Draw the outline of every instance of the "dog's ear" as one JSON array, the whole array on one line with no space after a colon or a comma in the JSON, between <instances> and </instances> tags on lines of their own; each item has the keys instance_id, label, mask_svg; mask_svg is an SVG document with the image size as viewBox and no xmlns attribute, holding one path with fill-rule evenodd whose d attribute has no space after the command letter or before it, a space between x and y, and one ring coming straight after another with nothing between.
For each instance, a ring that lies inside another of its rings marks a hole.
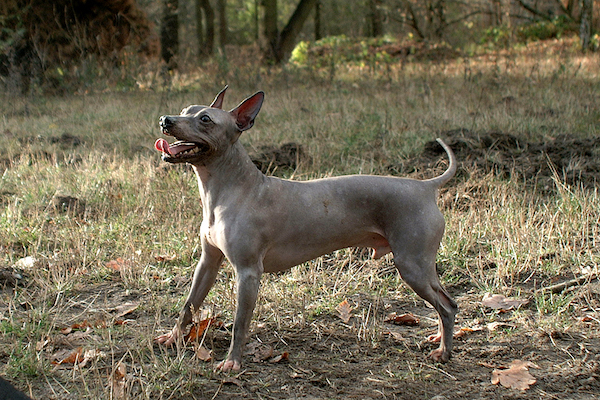
<instances>
[{"instance_id":1,"label":"dog's ear","mask_svg":"<svg viewBox=\"0 0 600 400\"><path fill-rule=\"evenodd\" d=\"M224 97L225 93L228 88L228 85L226 85L216 96L212 103L211 103L210 107L221 109L222 107Z\"/></svg>"},{"instance_id":2,"label":"dog's ear","mask_svg":"<svg viewBox=\"0 0 600 400\"><path fill-rule=\"evenodd\" d=\"M234 107L230 112L236 120L236 124L240 132L250 129L253 126L255 118L259 112L264 99L264 92L260 91L242 101L235 109Z\"/></svg>"}]
</instances>

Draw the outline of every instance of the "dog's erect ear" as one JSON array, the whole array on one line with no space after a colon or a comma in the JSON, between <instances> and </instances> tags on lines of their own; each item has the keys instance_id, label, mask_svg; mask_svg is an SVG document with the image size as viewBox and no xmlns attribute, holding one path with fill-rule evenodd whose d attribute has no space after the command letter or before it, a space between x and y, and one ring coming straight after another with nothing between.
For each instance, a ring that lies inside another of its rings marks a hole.
<instances>
[{"instance_id":1,"label":"dog's erect ear","mask_svg":"<svg viewBox=\"0 0 600 400\"><path fill-rule=\"evenodd\" d=\"M260 91L242 101L236 108L235 108L230 111L236 121L236 125L241 132L249 129L253 126L255 118L259 112L264 99L264 92Z\"/></svg>"},{"instance_id":2,"label":"dog's erect ear","mask_svg":"<svg viewBox=\"0 0 600 400\"><path fill-rule=\"evenodd\" d=\"M217 108L221 109L222 107L224 97L225 93L228 88L228 85L226 85L216 96L212 103L211 103L210 107Z\"/></svg>"}]
</instances>

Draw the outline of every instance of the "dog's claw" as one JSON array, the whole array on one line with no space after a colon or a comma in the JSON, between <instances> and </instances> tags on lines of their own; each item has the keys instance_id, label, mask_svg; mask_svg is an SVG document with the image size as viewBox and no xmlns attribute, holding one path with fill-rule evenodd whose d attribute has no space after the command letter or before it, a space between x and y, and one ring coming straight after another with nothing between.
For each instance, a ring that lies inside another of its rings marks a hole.
<instances>
[{"instance_id":1,"label":"dog's claw","mask_svg":"<svg viewBox=\"0 0 600 400\"><path fill-rule=\"evenodd\" d=\"M428 342L437 343L441 341L442 336L440 333L436 333L438 334L428 336L427 339Z\"/></svg>"}]
</instances>

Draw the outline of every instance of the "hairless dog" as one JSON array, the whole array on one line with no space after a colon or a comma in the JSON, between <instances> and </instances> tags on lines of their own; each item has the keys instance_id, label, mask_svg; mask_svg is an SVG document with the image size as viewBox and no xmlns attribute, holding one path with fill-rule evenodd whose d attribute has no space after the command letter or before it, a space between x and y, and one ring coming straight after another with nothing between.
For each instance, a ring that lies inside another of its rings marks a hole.
<instances>
[{"instance_id":1,"label":"hairless dog","mask_svg":"<svg viewBox=\"0 0 600 400\"><path fill-rule=\"evenodd\" d=\"M194 274L191 289L175 327L169 332L155 338L156 342L170 345L179 340L192 319L192 310L198 310L216 280L218 270L226 256L236 272L237 300L231 343L227 357L216 368L222 371L239 370L253 312L258 294L262 272L278 272L336 250L348 247L368 247L374 249L373 258L379 258L391 251L395 265L404 281L420 296L435 308L439 316L438 333L429 338L441 344L429 355L433 360L445 362L450 357L457 304L441 286L436 270L435 259L444 230L444 219L436 204L438 189L452 178L456 171L456 159L450 148L439 139L437 140L449 156L449 167L441 176L423 181L404 178L362 175L344 176L306 181L293 181L266 176L256 168L239 140L241 134L252 127L264 100L264 92L258 92L246 99L229 112L222 109L226 86L216 97L210 106L193 105L186 108L178 115L161 116L159 123L163 133L178 140L171 144L161 137L154 145L162 154L162 159L170 163L190 163L197 176L203 209L201 232L202 253Z\"/></svg>"}]
</instances>

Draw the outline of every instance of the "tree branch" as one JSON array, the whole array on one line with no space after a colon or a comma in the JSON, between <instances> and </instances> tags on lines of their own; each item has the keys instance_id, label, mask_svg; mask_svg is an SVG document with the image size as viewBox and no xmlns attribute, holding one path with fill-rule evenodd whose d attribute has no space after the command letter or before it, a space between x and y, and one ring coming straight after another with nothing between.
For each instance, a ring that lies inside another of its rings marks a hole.
<instances>
[{"instance_id":1,"label":"tree branch","mask_svg":"<svg viewBox=\"0 0 600 400\"><path fill-rule=\"evenodd\" d=\"M543 13L535 8L529 5L522 0L516 0L519 5L526 10L534 15L538 16L548 21L552 21L552 17L548 15Z\"/></svg>"}]
</instances>

